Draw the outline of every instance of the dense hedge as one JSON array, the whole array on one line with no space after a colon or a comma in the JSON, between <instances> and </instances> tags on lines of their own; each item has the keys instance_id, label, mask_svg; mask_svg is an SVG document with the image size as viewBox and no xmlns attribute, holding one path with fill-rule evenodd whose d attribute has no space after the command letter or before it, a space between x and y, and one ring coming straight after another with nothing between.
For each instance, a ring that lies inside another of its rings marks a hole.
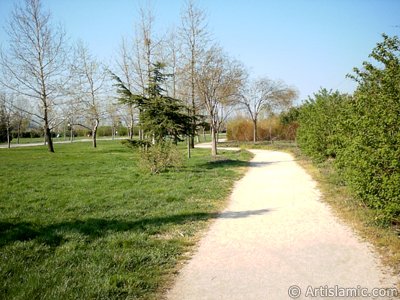
<instances>
[{"instance_id":1,"label":"dense hedge","mask_svg":"<svg viewBox=\"0 0 400 300\"><path fill-rule=\"evenodd\" d=\"M348 120L348 114L352 99L350 96L337 92L330 92L325 89L321 89L318 93L314 94L314 98L310 98L300 107L299 120L300 127L297 132L297 140L298 144L304 153L312 157L318 161L336 157L338 150L344 148L344 138L346 135L345 128L346 120Z\"/></svg>"},{"instance_id":2,"label":"dense hedge","mask_svg":"<svg viewBox=\"0 0 400 300\"><path fill-rule=\"evenodd\" d=\"M320 161L326 159L335 158L335 166L342 176L345 182L358 196L361 201L377 211L377 220L385 224L393 223L400 224L400 58L400 40L396 37L392 38L384 35L384 41L378 44L370 56L376 61L376 65L364 61L363 70L355 69L355 75L351 76L359 83L353 97L348 96L323 90L316 94L301 107L299 118L298 143L302 150L307 154Z\"/></svg>"}]
</instances>

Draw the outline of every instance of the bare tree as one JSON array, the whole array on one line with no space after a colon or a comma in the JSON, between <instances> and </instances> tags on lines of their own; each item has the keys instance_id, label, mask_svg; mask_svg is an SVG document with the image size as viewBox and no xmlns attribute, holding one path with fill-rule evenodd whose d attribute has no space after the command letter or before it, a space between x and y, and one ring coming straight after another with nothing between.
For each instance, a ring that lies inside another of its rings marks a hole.
<instances>
[{"instance_id":1,"label":"bare tree","mask_svg":"<svg viewBox=\"0 0 400 300\"><path fill-rule=\"evenodd\" d=\"M28 103L23 99L19 98L17 98L15 102L13 102L14 111L13 116L13 121L14 127L16 131L17 137L17 144L21 143L20 142L21 132L26 130L30 123L31 119L30 115L23 110L25 109L21 108L26 106L27 110L31 110Z\"/></svg>"},{"instance_id":2,"label":"bare tree","mask_svg":"<svg viewBox=\"0 0 400 300\"><path fill-rule=\"evenodd\" d=\"M62 29L54 27L51 23L50 13L42 11L41 0L24 0L24 7L16 6L13 12L8 25L7 31L9 38L9 46L6 51L1 52L0 62L3 73L1 83L6 87L29 99L37 100L38 112L29 112L41 121L43 126L49 152L54 152L54 149L51 136L51 113L54 109L55 101L58 95L60 86L63 84L66 57L64 49L65 39L65 35Z\"/></svg>"},{"instance_id":3,"label":"bare tree","mask_svg":"<svg viewBox=\"0 0 400 300\"><path fill-rule=\"evenodd\" d=\"M118 62L117 60L117 65L119 69L120 73L122 73L121 79L129 90L133 90L134 79L133 68L133 64L132 60L133 54L129 51L127 43L125 39L123 39L120 48L120 56ZM126 120L128 125L128 134L130 139L133 139L134 131L134 107L132 103L128 103L126 106L126 114L124 114Z\"/></svg>"},{"instance_id":4,"label":"bare tree","mask_svg":"<svg viewBox=\"0 0 400 300\"><path fill-rule=\"evenodd\" d=\"M267 78L261 78L250 82L242 89L239 101L245 109L253 122L253 141L256 142L258 134L257 126L260 115L263 111L268 114L289 106L297 96L297 91L293 88L288 87L287 85L280 81L274 81Z\"/></svg>"},{"instance_id":5,"label":"bare tree","mask_svg":"<svg viewBox=\"0 0 400 300\"><path fill-rule=\"evenodd\" d=\"M182 48L175 29L171 29L168 33L166 40L163 43L163 50L161 62L162 60L166 65L166 69L168 73L169 77L169 82L167 90L168 94L172 96L172 98L177 98L178 94L178 83L182 68L179 63L180 61L181 52Z\"/></svg>"},{"instance_id":6,"label":"bare tree","mask_svg":"<svg viewBox=\"0 0 400 300\"><path fill-rule=\"evenodd\" d=\"M0 93L0 125L3 125L5 128L6 137L8 148L12 147L11 146L11 136L12 124L13 112L11 103L12 103L10 99L6 99L10 97L4 93Z\"/></svg>"},{"instance_id":7,"label":"bare tree","mask_svg":"<svg viewBox=\"0 0 400 300\"><path fill-rule=\"evenodd\" d=\"M151 75L152 65L154 63L158 60L157 57L159 54L159 48L161 44L161 40L156 37L154 33L154 15L150 6L145 7L141 7L139 12L140 14L140 20L138 24L136 24L135 31L135 36L133 50L133 54L131 60L134 74L131 91L137 92L146 98L146 89L149 84ZM144 132L140 127L139 132L139 138L144 139ZM139 125L141 128L140 119L141 111L139 109Z\"/></svg>"},{"instance_id":8,"label":"bare tree","mask_svg":"<svg viewBox=\"0 0 400 300\"><path fill-rule=\"evenodd\" d=\"M105 70L90 54L86 47L81 43L79 43L76 48L75 58L72 67L74 78L78 81L77 90L75 96L79 99L79 103L83 106L82 109L85 113L85 116L91 121L91 128L83 124L78 124L91 130L93 142L93 147L97 147L97 131L103 112L102 101L104 98L104 90L107 74Z\"/></svg>"},{"instance_id":9,"label":"bare tree","mask_svg":"<svg viewBox=\"0 0 400 300\"><path fill-rule=\"evenodd\" d=\"M114 140L117 134L117 130L118 126L121 122L121 117L116 104L112 103L109 103L106 108L109 120L111 121L111 128L112 140Z\"/></svg>"},{"instance_id":10,"label":"bare tree","mask_svg":"<svg viewBox=\"0 0 400 300\"><path fill-rule=\"evenodd\" d=\"M194 0L187 0L181 15L181 25L180 32L186 64L187 74L187 78L190 89L189 94L187 98L190 106L190 112L193 117L196 116L198 108L196 104L196 71L201 54L205 52L209 39L209 34L207 28L205 12L196 5ZM190 147L194 148L194 137L196 133L196 129L197 125L194 117L193 119L192 132L190 139Z\"/></svg>"},{"instance_id":11,"label":"bare tree","mask_svg":"<svg viewBox=\"0 0 400 300\"><path fill-rule=\"evenodd\" d=\"M208 114L211 128L212 150L212 155L217 156L217 135L221 117L220 112L222 104L223 105L233 104L243 80L244 75L244 71L241 65L237 62L229 60L223 53L221 49L217 47L213 47L206 52L200 66L196 72L196 84L202 104L203 104Z\"/></svg>"}]
</instances>

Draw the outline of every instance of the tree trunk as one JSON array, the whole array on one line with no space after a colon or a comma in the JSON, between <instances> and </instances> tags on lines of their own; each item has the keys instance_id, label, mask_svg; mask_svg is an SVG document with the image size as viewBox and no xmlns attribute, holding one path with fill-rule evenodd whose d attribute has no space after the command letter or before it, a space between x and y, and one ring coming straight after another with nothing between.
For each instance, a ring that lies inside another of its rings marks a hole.
<instances>
[{"instance_id":1,"label":"tree trunk","mask_svg":"<svg viewBox=\"0 0 400 300\"><path fill-rule=\"evenodd\" d=\"M97 146L97 131L99 123L99 120L97 119L96 118L95 123L93 129L92 135L93 139L93 147L96 148Z\"/></svg>"},{"instance_id":2,"label":"tree trunk","mask_svg":"<svg viewBox=\"0 0 400 300\"><path fill-rule=\"evenodd\" d=\"M50 128L48 126L47 122L45 122L45 140L47 143L49 153L50 152L54 152L53 142L52 140Z\"/></svg>"},{"instance_id":3,"label":"tree trunk","mask_svg":"<svg viewBox=\"0 0 400 300\"><path fill-rule=\"evenodd\" d=\"M17 134L17 144L21 143L20 142L20 136L21 132L22 120L20 119L18 123Z\"/></svg>"},{"instance_id":4,"label":"tree trunk","mask_svg":"<svg viewBox=\"0 0 400 300\"><path fill-rule=\"evenodd\" d=\"M254 119L253 122L253 142L255 143L257 140L258 131L257 128L257 119Z\"/></svg>"},{"instance_id":5,"label":"tree trunk","mask_svg":"<svg viewBox=\"0 0 400 300\"><path fill-rule=\"evenodd\" d=\"M196 120L195 118L196 114L195 95L195 66L196 62L195 61L195 50L193 46L192 47L191 52L192 50L191 65L191 98L192 110L191 112L193 117L192 122L192 126L191 131L192 129L190 143L191 148L194 148L194 137L196 133Z\"/></svg>"},{"instance_id":6,"label":"tree trunk","mask_svg":"<svg viewBox=\"0 0 400 300\"><path fill-rule=\"evenodd\" d=\"M192 131L193 135L190 136L190 146L193 150L195 143L195 139L194 141L195 137L194 139L195 130L193 129L192 128L193 133ZM194 127L195 129L195 124Z\"/></svg>"},{"instance_id":7,"label":"tree trunk","mask_svg":"<svg viewBox=\"0 0 400 300\"><path fill-rule=\"evenodd\" d=\"M212 155L214 158L217 154L217 137L215 127L213 124L211 127L211 142L212 150L211 148Z\"/></svg>"},{"instance_id":8,"label":"tree trunk","mask_svg":"<svg viewBox=\"0 0 400 300\"><path fill-rule=\"evenodd\" d=\"M190 135L188 135L187 138L187 154L188 158L191 158L191 150L190 139Z\"/></svg>"},{"instance_id":9,"label":"tree trunk","mask_svg":"<svg viewBox=\"0 0 400 300\"><path fill-rule=\"evenodd\" d=\"M48 109L46 100L44 101L43 101L45 105L44 110L44 128L45 140L45 144L47 141L48 151L50 152L54 152L53 142L52 141L51 132L49 127L48 118ZM46 94L44 93L43 93L44 95ZM43 98L46 99L46 97Z\"/></svg>"},{"instance_id":10,"label":"tree trunk","mask_svg":"<svg viewBox=\"0 0 400 300\"><path fill-rule=\"evenodd\" d=\"M134 136L134 123L133 106L131 105L129 105L130 122L129 128L128 133L129 131L129 139L131 139L132 140Z\"/></svg>"},{"instance_id":11,"label":"tree trunk","mask_svg":"<svg viewBox=\"0 0 400 300\"><path fill-rule=\"evenodd\" d=\"M6 131L7 135L7 142L8 148L11 148L11 143L10 132L10 128L8 124L7 125Z\"/></svg>"},{"instance_id":12,"label":"tree trunk","mask_svg":"<svg viewBox=\"0 0 400 300\"><path fill-rule=\"evenodd\" d=\"M133 121L131 121L128 131L129 133L129 139L131 139L132 141L134 133L134 128Z\"/></svg>"}]
</instances>

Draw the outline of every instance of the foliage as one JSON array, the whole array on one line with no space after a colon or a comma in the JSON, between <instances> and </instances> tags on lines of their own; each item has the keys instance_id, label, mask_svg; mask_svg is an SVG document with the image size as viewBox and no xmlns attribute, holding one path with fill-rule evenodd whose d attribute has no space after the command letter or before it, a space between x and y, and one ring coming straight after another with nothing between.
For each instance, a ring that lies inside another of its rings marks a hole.
<instances>
[{"instance_id":1,"label":"foliage","mask_svg":"<svg viewBox=\"0 0 400 300\"><path fill-rule=\"evenodd\" d=\"M326 89L321 89L318 93L314 94L313 98L310 97L302 106L298 117L300 126L297 132L297 141L303 152L319 162L329 158L336 158L338 149L343 148L343 127L347 116L346 109L351 99L348 95L342 94L338 92L327 91Z\"/></svg>"},{"instance_id":2,"label":"foliage","mask_svg":"<svg viewBox=\"0 0 400 300\"><path fill-rule=\"evenodd\" d=\"M145 171L154 174L160 173L168 168L173 167L175 168L181 166L183 161L182 155L178 150L176 146L169 141L163 141L149 147L140 147L140 167Z\"/></svg>"},{"instance_id":3,"label":"foliage","mask_svg":"<svg viewBox=\"0 0 400 300\"><path fill-rule=\"evenodd\" d=\"M197 239L196 233L207 225L207 220L216 217L234 183L242 175L236 168L245 165L250 156L246 151L221 153L232 163L213 165L206 149L195 149L191 160L184 161L178 172L164 172L154 177L138 171L139 151L133 152L118 142L100 140L98 149L90 147L89 143L55 144L56 152L52 157L45 154L42 147L27 147L9 150L2 149L0 157L0 299L161 299L160 294L176 270L177 265Z\"/></svg>"},{"instance_id":4,"label":"foliage","mask_svg":"<svg viewBox=\"0 0 400 300\"><path fill-rule=\"evenodd\" d=\"M400 218L400 109L400 40L396 37L389 37L383 34L383 42L377 44L370 55L377 63L364 62L362 70L355 68L355 74L348 76L358 81L358 86L353 98L323 90L318 93L301 107L299 120L298 141L299 145L305 153L320 161L330 158L335 158L335 165L345 182L364 204L376 210L377 214L376 221L381 224L400 224Z\"/></svg>"},{"instance_id":5,"label":"foliage","mask_svg":"<svg viewBox=\"0 0 400 300\"><path fill-rule=\"evenodd\" d=\"M165 95L165 91L162 86L165 82L167 75L163 73L164 64L158 62L153 66L146 91L146 96L132 93L126 86L119 77L113 74L113 77L116 81L117 92L120 96L119 101L123 104L131 104L139 108L140 112L140 123L142 127L146 132L149 138L153 138L159 142L163 140L168 136L172 136L175 142L180 141L180 135L187 135L190 130L191 118L185 112L185 107L182 101Z\"/></svg>"},{"instance_id":6,"label":"foliage","mask_svg":"<svg viewBox=\"0 0 400 300\"><path fill-rule=\"evenodd\" d=\"M352 111L351 126L347 127L348 137L346 144L342 149L338 165L350 186L364 201L367 205L377 209L383 213L377 218L383 222L398 220L399 223L400 213L400 84L400 40L396 37L389 37L383 34L383 41L377 44L370 56L377 62L377 66L369 62L363 62L363 70L355 69L355 75L352 76L359 84L355 94L355 100L352 104Z\"/></svg>"},{"instance_id":7,"label":"foliage","mask_svg":"<svg viewBox=\"0 0 400 300\"><path fill-rule=\"evenodd\" d=\"M270 116L269 118L258 121L257 126L257 140L262 141L269 140L267 141L282 140L294 140L297 126L297 124L283 124L278 116ZM254 125L252 119L242 118L237 118L228 122L227 127L227 139L231 141L253 141L254 139L253 132L254 134Z\"/></svg>"},{"instance_id":8,"label":"foliage","mask_svg":"<svg viewBox=\"0 0 400 300\"><path fill-rule=\"evenodd\" d=\"M129 148L133 149L146 148L151 146L151 144L149 141L143 140L138 140L128 139L126 140L122 140L121 143Z\"/></svg>"},{"instance_id":9,"label":"foliage","mask_svg":"<svg viewBox=\"0 0 400 300\"><path fill-rule=\"evenodd\" d=\"M300 108L295 106L291 107L290 106L289 110L285 111L280 114L280 121L283 125L287 125L297 123L300 115Z\"/></svg>"}]
</instances>

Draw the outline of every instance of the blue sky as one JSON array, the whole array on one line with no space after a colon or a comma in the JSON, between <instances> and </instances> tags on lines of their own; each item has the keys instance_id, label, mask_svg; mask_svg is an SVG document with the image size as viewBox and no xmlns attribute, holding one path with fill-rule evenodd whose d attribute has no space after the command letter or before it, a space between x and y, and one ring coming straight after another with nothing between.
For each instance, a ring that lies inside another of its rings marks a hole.
<instances>
[{"instance_id":1,"label":"blue sky","mask_svg":"<svg viewBox=\"0 0 400 300\"><path fill-rule=\"evenodd\" d=\"M198 5L206 11L209 28L215 41L219 43L229 55L242 61L249 69L252 77L268 76L273 79L280 79L300 90L300 99L304 99L316 92L321 87L349 92L353 91L355 84L350 80L345 78L346 74L351 72L353 67L360 66L377 42L381 41L381 34L399 35L400 27L400 1L395 0L259 0L197 0ZM116 54L122 37L132 36L134 24L138 19L138 8L146 1L130 0L43 0L45 7L51 10L54 20L63 24L71 40L82 39L101 60L111 61ZM156 18L156 27L160 35L167 29L180 24L180 11L183 5L184 0L152 0ZM0 0L0 43L6 43L7 39L3 27L14 4L21 0Z\"/></svg>"}]
</instances>

